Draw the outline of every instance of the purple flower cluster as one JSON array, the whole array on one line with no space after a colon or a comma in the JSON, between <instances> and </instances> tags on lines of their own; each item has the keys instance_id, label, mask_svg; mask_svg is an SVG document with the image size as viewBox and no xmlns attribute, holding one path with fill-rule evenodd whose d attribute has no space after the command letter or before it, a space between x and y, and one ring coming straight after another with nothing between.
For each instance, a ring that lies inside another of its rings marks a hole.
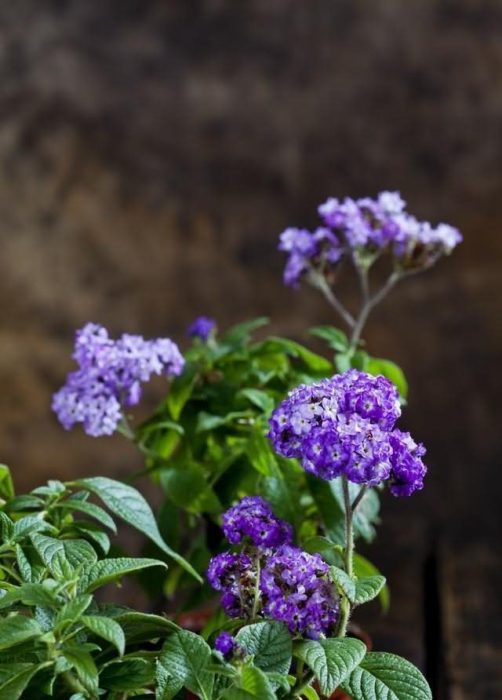
<instances>
[{"instance_id":1,"label":"purple flower cluster","mask_svg":"<svg viewBox=\"0 0 502 700\"><path fill-rule=\"evenodd\" d=\"M424 447L415 443L410 436L393 428L401 412L397 388L383 376L373 376L353 369L315 384L299 386L278 406L271 416L269 436L278 454L300 460L305 470L327 481L343 475L353 482L375 486L388 479L393 495L409 495L422 487L426 468L421 458L425 453Z\"/></svg>"},{"instance_id":2,"label":"purple flower cluster","mask_svg":"<svg viewBox=\"0 0 502 700\"><path fill-rule=\"evenodd\" d=\"M187 335L192 338L197 338L204 342L208 339L210 335L216 327L216 322L215 320L205 316L200 316L194 320L187 330Z\"/></svg>"},{"instance_id":3,"label":"purple flower cluster","mask_svg":"<svg viewBox=\"0 0 502 700\"><path fill-rule=\"evenodd\" d=\"M267 616L285 623L293 634L299 634L316 639L321 635L333 632L338 621L339 609L338 601L334 597L333 586L328 577L329 567L318 554L310 554L296 547L285 545L267 557L265 566L261 574L260 588L264 601L263 611Z\"/></svg>"},{"instance_id":4,"label":"purple flower cluster","mask_svg":"<svg viewBox=\"0 0 502 700\"><path fill-rule=\"evenodd\" d=\"M261 498L247 497L223 515L223 531L231 543L243 542L244 550L240 553L225 552L217 555L211 559L207 573L207 578L211 586L221 593L221 605L229 616L250 619L254 616L260 615L285 623L292 633L315 638L333 631L338 620L339 610L338 599L333 585L329 579L329 568L319 555L312 555L291 545L292 535L291 526L275 517L269 505ZM224 637L219 644L221 653L225 655L229 640Z\"/></svg>"},{"instance_id":5,"label":"purple flower cluster","mask_svg":"<svg viewBox=\"0 0 502 700\"><path fill-rule=\"evenodd\" d=\"M89 323L76 333L75 349L73 356L79 366L78 370L69 374L66 383L53 397L52 407L65 429L70 429L77 423L83 423L86 433L92 436L112 435L123 416L123 406L137 405L141 397L141 384L149 380L153 374L172 376L178 375L182 372L184 360L176 344L167 338L147 340L138 335L123 334L118 340L111 339L106 329L100 325Z\"/></svg>"},{"instance_id":6,"label":"purple flower cluster","mask_svg":"<svg viewBox=\"0 0 502 700\"><path fill-rule=\"evenodd\" d=\"M461 232L446 223L433 226L427 222L421 222L405 211L406 204L398 192L382 192L376 198L342 199L330 198L317 209L324 225L312 233L304 229L288 228L281 234L279 249L289 254L284 274L284 282L289 286L298 286L301 277L310 270L325 271L341 260L345 254L370 257L384 251L392 255L396 268L415 269L428 267L442 255L450 253L462 240Z\"/></svg>"},{"instance_id":7,"label":"purple flower cluster","mask_svg":"<svg viewBox=\"0 0 502 700\"><path fill-rule=\"evenodd\" d=\"M260 497L253 497L249 496L244 498L237 504L224 513L222 520L222 525L225 536L231 544L236 544L246 537L250 539L254 545L265 547L276 547L283 544L290 544L292 540L292 530L291 525L275 517L269 504Z\"/></svg>"}]
</instances>

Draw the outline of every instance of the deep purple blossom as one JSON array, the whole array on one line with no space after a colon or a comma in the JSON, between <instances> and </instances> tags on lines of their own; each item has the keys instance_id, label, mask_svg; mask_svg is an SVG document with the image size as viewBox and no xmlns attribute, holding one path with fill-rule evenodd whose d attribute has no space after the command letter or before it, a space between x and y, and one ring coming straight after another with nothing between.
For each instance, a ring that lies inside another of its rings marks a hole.
<instances>
[{"instance_id":1,"label":"deep purple blossom","mask_svg":"<svg viewBox=\"0 0 502 700\"><path fill-rule=\"evenodd\" d=\"M271 416L269 436L277 452L282 455L299 459L305 470L327 481L344 475L352 482L374 486L390 479L394 495L408 495L418 488L425 471L421 458L425 452L423 446L418 446L408 437L393 428L401 412L397 388L383 376L373 376L354 369L315 384L299 386L278 406Z\"/></svg>"},{"instance_id":2,"label":"deep purple blossom","mask_svg":"<svg viewBox=\"0 0 502 700\"><path fill-rule=\"evenodd\" d=\"M392 468L389 483L390 491L397 496L409 496L415 491L423 488L423 482L427 469L421 458L425 453L425 449L423 445L414 441L411 437L409 433L398 430L394 430L390 436L390 443L392 450L391 460Z\"/></svg>"},{"instance_id":3,"label":"deep purple blossom","mask_svg":"<svg viewBox=\"0 0 502 700\"><path fill-rule=\"evenodd\" d=\"M234 652L238 646L236 641L232 635L226 631L222 631L215 640L214 645L215 650L221 653L223 657L227 660L233 656Z\"/></svg>"},{"instance_id":4,"label":"deep purple blossom","mask_svg":"<svg viewBox=\"0 0 502 700\"><path fill-rule=\"evenodd\" d=\"M216 327L216 322L214 319L204 316L200 316L194 320L187 330L187 335L192 338L198 338L204 342L207 340Z\"/></svg>"},{"instance_id":5,"label":"deep purple blossom","mask_svg":"<svg viewBox=\"0 0 502 700\"><path fill-rule=\"evenodd\" d=\"M260 578L260 589L263 599L263 613L270 618L285 623L292 634L299 634L316 639L322 634L328 634L334 631L338 619L339 611L338 600L333 586L328 577L329 567L318 554L310 554L296 547L285 545L267 556Z\"/></svg>"},{"instance_id":6,"label":"deep purple blossom","mask_svg":"<svg viewBox=\"0 0 502 700\"><path fill-rule=\"evenodd\" d=\"M230 617L241 617L246 618L250 616L253 606L257 574L255 566L248 554L225 552L213 557L210 561L206 575L210 585L222 594L220 600L223 608Z\"/></svg>"},{"instance_id":7,"label":"deep purple blossom","mask_svg":"<svg viewBox=\"0 0 502 700\"><path fill-rule=\"evenodd\" d=\"M263 498L247 496L243 498L240 502L225 512L222 518L222 525L225 536L230 543L235 544L247 537L257 546L268 547L276 547L283 544L289 544L292 540L292 529L289 524L275 517L269 504Z\"/></svg>"},{"instance_id":8,"label":"deep purple blossom","mask_svg":"<svg viewBox=\"0 0 502 700\"><path fill-rule=\"evenodd\" d=\"M141 397L141 385L155 375L175 376L182 372L184 360L176 344L166 338L147 340L138 335L123 334L118 340L111 339L104 327L90 323L77 332L73 356L80 368L69 374L65 385L54 395L52 406L64 428L69 430L76 423L83 423L84 429L91 436L112 435L123 416L123 407L136 405Z\"/></svg>"}]
</instances>

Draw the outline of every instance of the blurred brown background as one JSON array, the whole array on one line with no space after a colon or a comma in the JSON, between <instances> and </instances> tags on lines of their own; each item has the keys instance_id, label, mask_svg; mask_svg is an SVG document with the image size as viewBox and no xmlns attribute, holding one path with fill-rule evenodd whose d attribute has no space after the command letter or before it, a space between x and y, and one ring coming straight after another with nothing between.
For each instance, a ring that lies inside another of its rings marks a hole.
<instances>
[{"instance_id":1,"label":"blurred brown background","mask_svg":"<svg viewBox=\"0 0 502 700\"><path fill-rule=\"evenodd\" d=\"M396 602L388 619L375 623L377 640L418 660L434 680L437 697L493 699L502 697L500 678L478 648L484 644L500 662L502 622L487 610L499 600L494 576L501 575L495 555L500 531L501 445L499 434L501 325L499 308L502 205L502 3L467 0L380 0L370 3L354 0L73 0L21 0L0 4L0 334L0 458L12 466L22 489L49 477L68 478L76 473L126 474L139 466L139 456L118 439L89 439L78 430L66 435L50 413L50 397L71 367L70 354L74 330L88 320L105 323L113 333L128 331L183 339L185 326L200 312L216 317L221 327L255 315L270 315L274 331L304 340L307 326L337 321L314 291L288 291L281 282L283 260L276 250L278 233L287 225L314 225L317 205L329 195L372 195L383 189L400 189L416 216L458 225L466 239L458 252L425 275L410 280L376 313L365 335L374 354L392 358L403 366L412 385L406 424L428 446L430 471L426 490L408 503L387 499L379 563L389 572ZM456 655L471 658L471 671L456 662ZM475 562L483 580L470 584Z\"/></svg>"}]
</instances>

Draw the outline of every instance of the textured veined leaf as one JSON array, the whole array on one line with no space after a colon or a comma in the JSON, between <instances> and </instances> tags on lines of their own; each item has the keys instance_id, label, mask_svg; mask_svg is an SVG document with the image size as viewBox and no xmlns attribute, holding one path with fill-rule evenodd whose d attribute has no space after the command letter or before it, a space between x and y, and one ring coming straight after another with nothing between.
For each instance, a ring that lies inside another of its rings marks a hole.
<instances>
[{"instance_id":1,"label":"textured veined leaf","mask_svg":"<svg viewBox=\"0 0 502 700\"><path fill-rule=\"evenodd\" d=\"M33 638L40 636L43 632L37 622L33 619L20 614L17 614L0 620L0 650L4 650Z\"/></svg>"},{"instance_id":2,"label":"textured veined leaf","mask_svg":"<svg viewBox=\"0 0 502 700\"><path fill-rule=\"evenodd\" d=\"M97 696L98 682L98 671L94 659L88 650L75 645L70 646L64 646L63 651L64 655L67 660L75 670L80 681L92 696Z\"/></svg>"},{"instance_id":3,"label":"textured veined leaf","mask_svg":"<svg viewBox=\"0 0 502 700\"><path fill-rule=\"evenodd\" d=\"M124 631L126 638L129 642L149 641L160 638L166 637L174 631L180 629L174 622L158 615L130 611L121 613L113 618L118 621Z\"/></svg>"},{"instance_id":4,"label":"textured veined leaf","mask_svg":"<svg viewBox=\"0 0 502 700\"><path fill-rule=\"evenodd\" d=\"M169 637L165 643L159 661L169 674L173 685L180 684L178 689L184 686L203 700L211 700L214 677L207 669L211 658L211 649L200 636L185 630L180 630Z\"/></svg>"},{"instance_id":5,"label":"textured veined leaf","mask_svg":"<svg viewBox=\"0 0 502 700\"><path fill-rule=\"evenodd\" d=\"M20 541L29 534L41 531L50 528L50 525L40 517L35 515L28 515L14 522L12 537L13 541Z\"/></svg>"},{"instance_id":6,"label":"textured veined leaf","mask_svg":"<svg viewBox=\"0 0 502 700\"><path fill-rule=\"evenodd\" d=\"M0 609L3 609L15 603L21 602L25 605L30 606L55 607L57 603L55 596L50 590L42 584L38 583L26 583L6 593L0 597Z\"/></svg>"},{"instance_id":7,"label":"textured veined leaf","mask_svg":"<svg viewBox=\"0 0 502 700\"><path fill-rule=\"evenodd\" d=\"M169 547L162 538L154 516L148 503L138 491L129 485L104 477L95 477L74 482L79 486L90 491L99 497L113 513L144 534L169 556L202 583L201 577L185 559Z\"/></svg>"},{"instance_id":8,"label":"textured veined leaf","mask_svg":"<svg viewBox=\"0 0 502 700\"><path fill-rule=\"evenodd\" d=\"M55 508L63 509L64 510L81 512L88 515L107 527L115 533L116 533L116 526L110 515L102 508L93 503L75 498L71 498L59 503L55 504Z\"/></svg>"},{"instance_id":9,"label":"textured veined leaf","mask_svg":"<svg viewBox=\"0 0 502 700\"><path fill-rule=\"evenodd\" d=\"M167 568L166 564L156 559L122 557L124 558L111 558L98 561L85 571L80 582L81 589L90 592L112 581L118 580L123 576L147 568L158 566Z\"/></svg>"},{"instance_id":10,"label":"textured veined leaf","mask_svg":"<svg viewBox=\"0 0 502 700\"><path fill-rule=\"evenodd\" d=\"M408 661L396 655L384 652L370 652L342 684L343 689L355 700L432 700L432 695L429 685L420 671Z\"/></svg>"},{"instance_id":11,"label":"textured veined leaf","mask_svg":"<svg viewBox=\"0 0 502 700\"><path fill-rule=\"evenodd\" d=\"M155 675L155 666L153 660L149 658L145 658L146 654L142 656L132 654L106 663L100 674L100 686L119 693L126 693L129 698L137 694L146 694L136 692L145 687L153 684Z\"/></svg>"},{"instance_id":12,"label":"textured veined leaf","mask_svg":"<svg viewBox=\"0 0 502 700\"><path fill-rule=\"evenodd\" d=\"M83 616L80 621L84 625L94 634L104 639L114 646L121 656L124 654L126 641L123 629L118 622L113 619L102 616Z\"/></svg>"},{"instance_id":13,"label":"textured veined leaf","mask_svg":"<svg viewBox=\"0 0 502 700\"><path fill-rule=\"evenodd\" d=\"M95 551L91 545L85 540L81 539L57 539L36 533L31 536L31 540L37 552L45 564L53 575L60 577L64 575L66 570L64 565L65 561L73 567L83 564L89 565L97 561L97 556Z\"/></svg>"},{"instance_id":14,"label":"textured veined leaf","mask_svg":"<svg viewBox=\"0 0 502 700\"><path fill-rule=\"evenodd\" d=\"M314 673L323 694L330 696L358 665L366 654L366 646L358 639L345 638L341 639L328 639L316 641L304 641L295 646L295 655L302 659Z\"/></svg>"},{"instance_id":15,"label":"textured veined leaf","mask_svg":"<svg viewBox=\"0 0 502 700\"><path fill-rule=\"evenodd\" d=\"M237 641L248 653L254 657L254 664L265 672L275 672L286 675L291 665L292 647L291 635L282 623L266 621L245 626L239 631L236 637Z\"/></svg>"},{"instance_id":16,"label":"textured veined leaf","mask_svg":"<svg viewBox=\"0 0 502 700\"><path fill-rule=\"evenodd\" d=\"M381 575L376 575L367 577L357 578L356 585L354 604L359 605L370 601L377 597L382 589L385 585L386 581L385 577Z\"/></svg>"},{"instance_id":17,"label":"textured veined leaf","mask_svg":"<svg viewBox=\"0 0 502 700\"><path fill-rule=\"evenodd\" d=\"M240 685L242 689L258 700L275 700L276 695L269 680L263 671L255 666L246 665L241 668L240 679Z\"/></svg>"},{"instance_id":18,"label":"textured veined leaf","mask_svg":"<svg viewBox=\"0 0 502 700\"><path fill-rule=\"evenodd\" d=\"M16 561L23 581L28 583L32 581L33 577L32 567L26 555L20 545L16 543Z\"/></svg>"},{"instance_id":19,"label":"textured veined leaf","mask_svg":"<svg viewBox=\"0 0 502 700\"><path fill-rule=\"evenodd\" d=\"M58 612L54 623L57 629L60 626L68 626L72 624L81 617L90 605L92 601L92 595L85 594L72 599L65 604Z\"/></svg>"},{"instance_id":20,"label":"textured veined leaf","mask_svg":"<svg viewBox=\"0 0 502 700\"><path fill-rule=\"evenodd\" d=\"M339 589L348 599L351 603L354 602L356 595L356 583L353 578L348 575L343 569L335 566L331 566L330 569L331 578L336 584Z\"/></svg>"}]
</instances>

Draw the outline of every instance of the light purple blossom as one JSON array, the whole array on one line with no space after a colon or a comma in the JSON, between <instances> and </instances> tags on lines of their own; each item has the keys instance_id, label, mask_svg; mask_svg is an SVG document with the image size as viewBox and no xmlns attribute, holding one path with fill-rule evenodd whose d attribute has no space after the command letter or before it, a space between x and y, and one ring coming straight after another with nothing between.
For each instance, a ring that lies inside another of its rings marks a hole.
<instances>
[{"instance_id":1,"label":"light purple blossom","mask_svg":"<svg viewBox=\"0 0 502 700\"><path fill-rule=\"evenodd\" d=\"M77 423L82 423L87 434L93 436L112 435L123 417L123 407L136 405L140 400L142 391L141 386L154 375L176 376L182 372L184 360L176 344L168 338L146 340L140 335L123 334L118 340L111 339L104 327L90 323L77 332L73 356L80 368L69 374L66 383L53 397L52 407L64 428L69 430Z\"/></svg>"}]
</instances>

